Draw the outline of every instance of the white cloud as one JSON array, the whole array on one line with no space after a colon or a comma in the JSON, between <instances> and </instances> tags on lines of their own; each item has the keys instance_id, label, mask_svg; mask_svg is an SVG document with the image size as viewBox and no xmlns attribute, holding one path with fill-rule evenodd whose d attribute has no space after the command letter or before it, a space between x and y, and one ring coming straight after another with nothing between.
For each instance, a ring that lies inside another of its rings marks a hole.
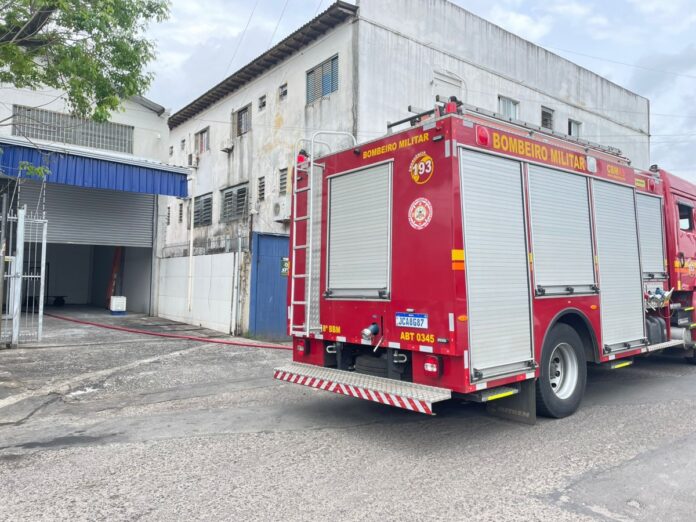
<instances>
[{"instance_id":1,"label":"white cloud","mask_svg":"<svg viewBox=\"0 0 696 522\"><path fill-rule=\"evenodd\" d=\"M490 21L517 35L528 40L537 41L546 35L551 31L553 20L551 16L544 16L537 18L521 13L505 9L498 6L494 6L490 13L489 17Z\"/></svg>"},{"instance_id":2,"label":"white cloud","mask_svg":"<svg viewBox=\"0 0 696 522\"><path fill-rule=\"evenodd\" d=\"M570 1L566 2L557 2L547 6L546 9L550 12L568 16L581 17L587 16L592 12L592 8L589 4Z\"/></svg>"},{"instance_id":3,"label":"white cloud","mask_svg":"<svg viewBox=\"0 0 696 522\"><path fill-rule=\"evenodd\" d=\"M661 1L647 0L627 0L639 13L648 17L644 19L646 24L653 26L657 25L659 28L667 31L680 33L688 30L696 26L696 13L694 10L693 0L665 0Z\"/></svg>"}]
</instances>

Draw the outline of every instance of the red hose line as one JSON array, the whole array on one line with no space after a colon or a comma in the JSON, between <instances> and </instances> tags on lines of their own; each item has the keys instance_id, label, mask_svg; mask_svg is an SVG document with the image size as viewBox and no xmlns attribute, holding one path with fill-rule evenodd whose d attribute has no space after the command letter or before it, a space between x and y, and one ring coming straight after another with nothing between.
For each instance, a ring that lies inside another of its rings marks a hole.
<instances>
[{"instance_id":1,"label":"red hose line","mask_svg":"<svg viewBox=\"0 0 696 522\"><path fill-rule=\"evenodd\" d=\"M291 350L292 348L287 346L275 344L255 344L248 342L234 341L191 336L156 332L94 322L82 320L54 314L44 313L45 316L51 317L57 319L95 327L137 334L176 339L235 346L283 350Z\"/></svg>"}]
</instances>

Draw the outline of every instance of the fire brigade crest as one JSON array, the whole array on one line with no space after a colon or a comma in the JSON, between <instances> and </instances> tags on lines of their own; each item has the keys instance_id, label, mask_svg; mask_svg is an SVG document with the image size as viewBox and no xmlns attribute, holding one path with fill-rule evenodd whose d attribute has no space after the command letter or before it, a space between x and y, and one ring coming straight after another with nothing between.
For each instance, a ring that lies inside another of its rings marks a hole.
<instances>
[{"instance_id":1,"label":"fire brigade crest","mask_svg":"<svg viewBox=\"0 0 696 522\"><path fill-rule=\"evenodd\" d=\"M410 225L417 230L421 230L427 227L432 219L433 209L430 201L426 198L418 198L410 205L408 216Z\"/></svg>"}]
</instances>

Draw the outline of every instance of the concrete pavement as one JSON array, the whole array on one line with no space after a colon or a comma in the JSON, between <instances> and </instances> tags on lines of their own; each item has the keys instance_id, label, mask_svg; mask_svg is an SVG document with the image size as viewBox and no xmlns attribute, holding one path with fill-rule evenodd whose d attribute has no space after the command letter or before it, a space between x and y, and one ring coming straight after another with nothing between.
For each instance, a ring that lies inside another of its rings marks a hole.
<instances>
[{"instance_id":1,"label":"concrete pavement","mask_svg":"<svg viewBox=\"0 0 696 522\"><path fill-rule=\"evenodd\" d=\"M693 520L696 498L691 482L696 473L696 368L677 358L662 357L639 361L632 367L613 372L595 369L590 372L587 397L579 413L562 421L542 419L533 427L490 418L481 406L454 402L441 405L433 418L272 380L272 368L288 359L288 352L161 339L55 322L54 347L0 351L0 518L8 520L133 520L315 520L319 519L358 520ZM157 318L130 318L149 329L185 328Z\"/></svg>"}]
</instances>

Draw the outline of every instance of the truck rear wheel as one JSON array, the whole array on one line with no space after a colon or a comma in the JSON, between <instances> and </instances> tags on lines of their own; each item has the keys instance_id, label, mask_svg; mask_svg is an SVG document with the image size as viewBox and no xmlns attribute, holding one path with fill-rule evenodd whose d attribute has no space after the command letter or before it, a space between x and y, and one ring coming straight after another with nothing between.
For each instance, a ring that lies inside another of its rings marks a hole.
<instances>
[{"instance_id":1,"label":"truck rear wheel","mask_svg":"<svg viewBox=\"0 0 696 522\"><path fill-rule=\"evenodd\" d=\"M567 324L559 323L554 326L549 333L542 349L540 376L536 383L537 391L537 409L541 415L556 418L562 418L570 415L578 409L583 398L586 384L587 370L585 354L582 341L576 331Z\"/></svg>"}]
</instances>

